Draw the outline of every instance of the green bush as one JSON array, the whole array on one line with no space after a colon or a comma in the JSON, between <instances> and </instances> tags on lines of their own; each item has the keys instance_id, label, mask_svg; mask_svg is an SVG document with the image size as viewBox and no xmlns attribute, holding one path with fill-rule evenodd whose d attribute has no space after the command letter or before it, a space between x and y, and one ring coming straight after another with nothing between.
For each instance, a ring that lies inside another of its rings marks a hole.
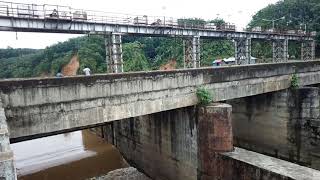
<instances>
[{"instance_id":1,"label":"green bush","mask_svg":"<svg viewBox=\"0 0 320 180\"><path fill-rule=\"evenodd\" d=\"M294 89L299 87L299 79L297 75L295 74L293 74L291 80L291 87L294 88Z\"/></svg>"},{"instance_id":2,"label":"green bush","mask_svg":"<svg viewBox=\"0 0 320 180\"><path fill-rule=\"evenodd\" d=\"M196 92L199 102L199 104L203 105L207 105L212 102L212 100L213 98L211 93L206 89L202 87L198 87Z\"/></svg>"}]
</instances>

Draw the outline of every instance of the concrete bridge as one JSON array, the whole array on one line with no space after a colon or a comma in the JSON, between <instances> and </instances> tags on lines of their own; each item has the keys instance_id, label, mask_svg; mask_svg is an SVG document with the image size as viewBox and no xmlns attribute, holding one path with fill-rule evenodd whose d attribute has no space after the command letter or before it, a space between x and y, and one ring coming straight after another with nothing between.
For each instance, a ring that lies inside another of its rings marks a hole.
<instances>
[{"instance_id":1,"label":"concrete bridge","mask_svg":"<svg viewBox=\"0 0 320 180\"><path fill-rule=\"evenodd\" d=\"M53 133L59 133L117 120L140 116L190 106L197 104L196 89L203 86L213 93L215 102L262 94L290 88L292 75L297 74L301 86L316 84L320 83L320 61L311 61L309 62L296 62L273 64L266 64L212 68L189 69L183 70L128 73L86 76L59 78L12 79L0 81L0 89L2 102L6 115L12 141L19 141L19 139L29 139L33 136L40 136Z\"/></svg>"},{"instance_id":2,"label":"concrete bridge","mask_svg":"<svg viewBox=\"0 0 320 180\"><path fill-rule=\"evenodd\" d=\"M288 47L290 41L297 41L301 43L301 60L313 60L315 57L315 34L304 33L296 34L280 33L273 29L268 32L236 32L234 26L229 24L218 26L210 24L194 22L189 19L177 19L166 17L142 16L123 14L118 14L76 9L70 7L44 4L46 5L27 4L6 2L0 2L0 31L29 32L71 33L76 34L100 34L105 36L106 54L106 59L108 67L108 72L123 72L122 45L122 35L158 36L171 38L178 37L183 39L184 51L184 62L185 68L196 68L200 67L200 49L201 43L200 39L220 39L233 40L235 47L235 54L236 64L251 64L255 63L251 59L251 40L263 40L272 42L273 62L286 62L288 59Z\"/></svg>"},{"instance_id":3,"label":"concrete bridge","mask_svg":"<svg viewBox=\"0 0 320 180\"><path fill-rule=\"evenodd\" d=\"M1 163L2 167L6 167L9 174L13 172L7 169L12 168L12 154L8 147L9 139L13 142L21 141L49 135L90 128L112 122L112 128L104 131L110 142L114 142L125 156L140 168L144 169L144 161L137 159L138 154L131 154L137 150L134 144L138 143L142 145L151 139L144 141L142 137L137 139L135 133L139 134L146 131L150 134L154 129L167 127L160 124L160 128L154 123L150 132L139 126L144 123L143 119L149 117L150 123L160 117L166 123L169 117L171 124L175 118L167 111L174 111L179 114L186 112L182 117L190 118L196 116L191 111L182 109L197 104L196 89L203 86L213 93L215 102L232 100L232 99L249 97L288 89L291 85L292 75L298 76L300 86L320 84L320 61L308 61L306 62L293 62L273 64L263 64L214 68L185 69L181 70L128 73L58 78L13 79L0 81L1 108L0 115L1 157L3 161L10 164ZM171 137L182 137L176 143L182 141L186 143L197 143L193 137L189 137L187 133L176 128ZM305 172L304 176L314 179L320 176L319 172L294 165L298 169ZM199 132L208 133L212 131L202 131L200 124L191 123L189 128L196 126L198 130L192 128L191 135L195 133L199 136L208 136ZM241 157L248 152L239 149L233 154L226 155L242 162ZM187 127L186 123L192 121L183 121L179 115L177 121L181 124L169 125L173 128ZM283 177L302 177L293 171L285 170ZM194 174L188 174L192 177L197 176L195 170L198 165L188 165ZM180 172L178 179L185 177L182 173L191 170L178 168ZM266 171L270 174L269 165L260 165L264 170L260 173ZM190 155L196 153L196 149L191 148L186 152ZM146 153L158 152L162 150L160 145L158 150L152 149ZM281 160L281 164L287 168L292 166ZM227 114L221 115L226 118L230 117L231 109L229 109ZM206 156L213 156L212 152L205 151ZM130 141L124 140L131 135L135 135ZM204 166L212 166L204 162L209 157L203 158ZM176 177L169 173L166 177L170 179ZM134 118L134 121L126 121L121 119ZM149 175L153 175L153 171L145 170ZM255 165L256 161L247 160ZM159 139L165 138L160 133ZM164 174L168 168L163 167ZM243 171L249 167L243 166ZM200 144L199 149L205 148ZM185 162L183 158L178 161ZM151 146L147 142L146 147ZM208 170L212 173L209 167L204 173ZM176 141L172 139L171 144ZM221 173L219 176L224 177Z\"/></svg>"},{"instance_id":4,"label":"concrete bridge","mask_svg":"<svg viewBox=\"0 0 320 180\"><path fill-rule=\"evenodd\" d=\"M320 157L319 151L320 147L320 99L318 85L320 81L320 61L312 61L288 62L288 41L301 41L301 60L313 60L315 53L315 43L313 34L284 34L273 32L238 32L227 24L222 27L181 23L185 19L175 19L164 17L153 17L125 15L118 16L60 6L27 4L0 2L0 31L99 34L104 35L107 55L108 72L116 74L54 78L13 79L0 81L0 179L16 179L13 157L10 147L11 143L72 131L100 126L97 130L100 135L116 146L127 160L151 177L162 177L166 179L201 179L320 179L320 173L315 170L239 148L233 148L233 133L236 146L288 160L320 169ZM184 68L195 68L181 70L127 73L123 73L122 46L122 35L132 35L151 36L176 37L184 38ZM234 41L236 63L242 66L236 66L213 68L200 68L200 46L202 38L211 39L225 39ZM261 64L251 65L251 42L255 39L271 41L273 45L273 64ZM215 102L225 102L229 104L216 104L205 107L194 107L198 103L196 92L198 87L204 87L212 93ZM294 91L290 90L293 75L297 77L300 86L310 86ZM232 114L231 104L234 110ZM231 126L231 115L233 119Z\"/></svg>"}]
</instances>

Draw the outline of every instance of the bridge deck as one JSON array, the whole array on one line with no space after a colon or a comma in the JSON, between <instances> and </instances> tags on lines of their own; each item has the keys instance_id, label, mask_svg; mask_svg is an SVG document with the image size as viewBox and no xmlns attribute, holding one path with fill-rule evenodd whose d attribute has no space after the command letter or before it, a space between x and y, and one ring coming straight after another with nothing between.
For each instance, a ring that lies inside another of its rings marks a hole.
<instances>
[{"instance_id":1,"label":"bridge deck","mask_svg":"<svg viewBox=\"0 0 320 180\"><path fill-rule=\"evenodd\" d=\"M220 101L249 96L281 90L290 87L292 74L297 74L300 85L320 84L320 61L309 61L307 62L296 62L272 64L264 64L215 68L188 69L184 70L127 73L59 78L44 78L24 79L4 80L0 81L0 94L6 114L11 138L16 139L37 135L79 129L107 122L185 107L197 104L196 89L202 85L212 92L215 101Z\"/></svg>"},{"instance_id":2,"label":"bridge deck","mask_svg":"<svg viewBox=\"0 0 320 180\"><path fill-rule=\"evenodd\" d=\"M205 38L239 38L243 37L257 39L277 39L300 40L313 40L314 37L310 34L283 34L272 32L236 32L234 28L230 24L222 28L215 27L215 25L202 24L198 24L187 19L177 19L165 17L131 15L125 14L108 13L104 12L74 9L70 7L44 4L44 5L27 4L4 2L0 1L0 30L3 31L40 32L61 33L72 33L77 34L98 33L105 34L112 33L131 34L153 36L199 36Z\"/></svg>"},{"instance_id":3,"label":"bridge deck","mask_svg":"<svg viewBox=\"0 0 320 180\"><path fill-rule=\"evenodd\" d=\"M36 19L16 18L0 17L0 31L36 32L61 33L82 34L106 34L113 33L130 34L150 36L178 37L182 37L199 36L203 38L223 38L228 39L239 38L243 38L245 37L255 39L280 39L297 40L295 41L304 40L313 40L313 36L305 36L290 34L263 33L247 32L225 31L221 31L202 29L185 28L175 27L158 27L146 25L119 24L99 23L86 22L72 21L71 22L65 21L61 21L55 20L47 21L43 19Z\"/></svg>"}]
</instances>

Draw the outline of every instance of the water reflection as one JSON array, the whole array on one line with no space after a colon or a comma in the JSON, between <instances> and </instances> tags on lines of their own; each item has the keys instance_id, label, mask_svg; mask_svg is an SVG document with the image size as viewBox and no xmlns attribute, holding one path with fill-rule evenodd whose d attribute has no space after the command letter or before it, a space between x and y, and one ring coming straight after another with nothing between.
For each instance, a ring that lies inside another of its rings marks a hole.
<instances>
[{"instance_id":1,"label":"water reflection","mask_svg":"<svg viewBox=\"0 0 320 180\"><path fill-rule=\"evenodd\" d=\"M22 180L30 180L28 179L37 180L49 180L84 179L104 174L112 170L128 166L124 162L120 154L112 145L108 144L100 138L87 130L85 130L38 139L17 143L11 145L14 152L16 165L18 172L18 178Z\"/></svg>"}]
</instances>

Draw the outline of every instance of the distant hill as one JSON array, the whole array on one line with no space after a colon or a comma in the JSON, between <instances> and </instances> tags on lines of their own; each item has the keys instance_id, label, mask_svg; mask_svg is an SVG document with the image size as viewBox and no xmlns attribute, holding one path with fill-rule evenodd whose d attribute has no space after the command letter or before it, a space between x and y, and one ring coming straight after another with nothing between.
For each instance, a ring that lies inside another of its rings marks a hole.
<instances>
[{"instance_id":1,"label":"distant hill","mask_svg":"<svg viewBox=\"0 0 320 180\"><path fill-rule=\"evenodd\" d=\"M34 77L39 76L43 77L50 76L54 76L59 70L68 71L67 75L82 74L82 70L86 65L91 69L93 73L106 73L105 51L104 38L101 36L84 36L82 37L74 38L67 41L56 44L41 50L27 49L0 49L0 66L2 69L0 72L0 78ZM183 54L182 39L178 38L140 37L124 36L123 41L123 49L124 69L126 72L131 71L145 71L153 69L159 69L161 65L167 64L170 60L175 59L177 68L183 67ZM232 42L222 41L215 41L203 40L202 45L202 65L210 66L212 61L216 58L230 57L234 53ZM71 58L77 56L78 64L73 64L66 66L69 63L77 63L74 61L70 62ZM75 66L79 72L75 73Z\"/></svg>"},{"instance_id":2,"label":"distant hill","mask_svg":"<svg viewBox=\"0 0 320 180\"><path fill-rule=\"evenodd\" d=\"M21 48L19 48L15 49L11 47L7 47L6 49L0 49L0 60L3 59L14 57L18 57L21 56L35 53L40 50L35 49Z\"/></svg>"},{"instance_id":3,"label":"distant hill","mask_svg":"<svg viewBox=\"0 0 320 180\"><path fill-rule=\"evenodd\" d=\"M2 69L0 72L0 78L32 77L37 76L52 76L56 74L58 70L62 70L63 66L67 64L76 52L81 58L81 63L80 67L83 67L87 65L95 72L105 72L104 56L105 57L103 38L96 36L94 37L83 37L71 39L65 42L59 43L41 50L23 49L14 49L10 48L4 49L0 49L0 66Z\"/></svg>"}]
</instances>

